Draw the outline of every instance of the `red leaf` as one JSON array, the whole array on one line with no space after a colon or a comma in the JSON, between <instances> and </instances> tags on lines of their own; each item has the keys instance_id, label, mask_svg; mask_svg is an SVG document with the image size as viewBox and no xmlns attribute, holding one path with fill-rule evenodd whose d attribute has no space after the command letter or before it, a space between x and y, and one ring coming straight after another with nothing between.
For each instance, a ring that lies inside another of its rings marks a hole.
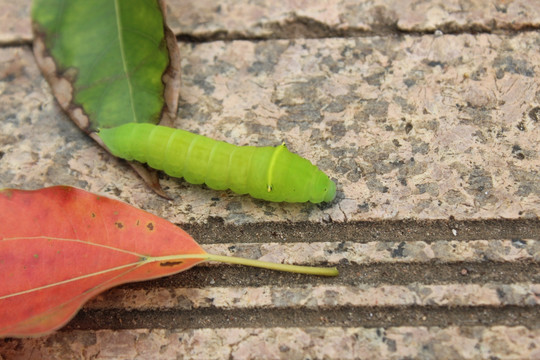
<instances>
[{"instance_id":1,"label":"red leaf","mask_svg":"<svg viewBox=\"0 0 540 360\"><path fill-rule=\"evenodd\" d=\"M256 260L208 254L184 231L165 220L121 202L65 186L58 186L34 191L5 189L0 191L0 337L15 336L21 337L42 335L57 329L69 321L83 304L94 295L119 284L150 279L181 272L203 261L214 261L253 266L277 270L325 276L338 276L337 268L322 268L272 263Z\"/></svg>"},{"instance_id":2,"label":"red leaf","mask_svg":"<svg viewBox=\"0 0 540 360\"><path fill-rule=\"evenodd\" d=\"M58 186L34 191L11 190L7 189L0 192L0 336L36 336L55 330L67 323L87 300L104 290L123 283L155 278L183 271L208 258L206 252L183 230L161 218L123 203L74 188Z\"/></svg>"}]
</instances>

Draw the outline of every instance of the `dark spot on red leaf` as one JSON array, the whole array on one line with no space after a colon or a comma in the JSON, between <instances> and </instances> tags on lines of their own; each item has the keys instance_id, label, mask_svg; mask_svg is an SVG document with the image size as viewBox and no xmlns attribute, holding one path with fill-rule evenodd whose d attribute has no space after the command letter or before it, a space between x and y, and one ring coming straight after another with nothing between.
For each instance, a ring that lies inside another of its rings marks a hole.
<instances>
[{"instance_id":1,"label":"dark spot on red leaf","mask_svg":"<svg viewBox=\"0 0 540 360\"><path fill-rule=\"evenodd\" d=\"M161 261L160 266L167 267L171 266L170 267L178 265L180 265L184 262L182 261L171 261L167 262L162 262Z\"/></svg>"},{"instance_id":2,"label":"dark spot on red leaf","mask_svg":"<svg viewBox=\"0 0 540 360\"><path fill-rule=\"evenodd\" d=\"M151 222L150 221L147 225L147 228L151 231L155 230L154 229L154 224Z\"/></svg>"},{"instance_id":3,"label":"dark spot on red leaf","mask_svg":"<svg viewBox=\"0 0 540 360\"><path fill-rule=\"evenodd\" d=\"M140 222L141 221L137 220L136 225L137 226L139 226Z\"/></svg>"},{"instance_id":4,"label":"dark spot on red leaf","mask_svg":"<svg viewBox=\"0 0 540 360\"><path fill-rule=\"evenodd\" d=\"M92 219L93 218L97 217L96 216L96 215L93 211L91 214Z\"/></svg>"},{"instance_id":5,"label":"dark spot on red leaf","mask_svg":"<svg viewBox=\"0 0 540 360\"><path fill-rule=\"evenodd\" d=\"M115 222L115 226L119 229L122 229L124 226L122 222Z\"/></svg>"}]
</instances>

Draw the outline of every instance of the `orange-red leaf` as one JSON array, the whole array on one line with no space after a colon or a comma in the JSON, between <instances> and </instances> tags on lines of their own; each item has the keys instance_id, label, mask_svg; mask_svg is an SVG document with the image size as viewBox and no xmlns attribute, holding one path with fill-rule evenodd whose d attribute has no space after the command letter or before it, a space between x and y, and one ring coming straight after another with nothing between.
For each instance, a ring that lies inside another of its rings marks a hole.
<instances>
[{"instance_id":1,"label":"orange-red leaf","mask_svg":"<svg viewBox=\"0 0 540 360\"><path fill-rule=\"evenodd\" d=\"M4 189L0 191L0 336L35 336L49 332L64 325L86 301L98 293L119 284L165 276L185 270L204 260L206 253L186 232L165 220L121 202L73 188L61 186L32 191Z\"/></svg>"}]
</instances>

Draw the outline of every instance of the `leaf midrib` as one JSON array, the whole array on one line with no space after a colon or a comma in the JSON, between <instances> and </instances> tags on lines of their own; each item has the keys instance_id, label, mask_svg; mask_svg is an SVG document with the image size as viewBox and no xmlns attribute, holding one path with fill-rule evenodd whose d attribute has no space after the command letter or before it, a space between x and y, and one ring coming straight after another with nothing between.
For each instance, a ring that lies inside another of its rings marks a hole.
<instances>
[{"instance_id":1,"label":"leaf midrib","mask_svg":"<svg viewBox=\"0 0 540 360\"><path fill-rule=\"evenodd\" d=\"M129 100L131 104L131 109L133 117L134 122L138 122L136 112L134 106L133 89L129 75L126 59L124 47L123 30L121 21L120 17L119 0L114 0L115 10L115 16L117 28L119 45L122 63L123 67L126 77L127 85L128 83Z\"/></svg>"},{"instance_id":2,"label":"leaf midrib","mask_svg":"<svg viewBox=\"0 0 540 360\"><path fill-rule=\"evenodd\" d=\"M75 277L36 287L15 293L7 294L3 296L0 296L0 300L1 300L31 293L66 284L93 277L116 271L131 267L137 268L150 263L170 261L181 260L190 260L197 259L206 260L209 258L209 254L187 254L169 255L153 257L154 256L146 256L116 248L103 245L84 242L86 245L103 247L131 254L139 255L139 261L124 264ZM71 239L67 239L65 240L72 241Z\"/></svg>"}]
</instances>

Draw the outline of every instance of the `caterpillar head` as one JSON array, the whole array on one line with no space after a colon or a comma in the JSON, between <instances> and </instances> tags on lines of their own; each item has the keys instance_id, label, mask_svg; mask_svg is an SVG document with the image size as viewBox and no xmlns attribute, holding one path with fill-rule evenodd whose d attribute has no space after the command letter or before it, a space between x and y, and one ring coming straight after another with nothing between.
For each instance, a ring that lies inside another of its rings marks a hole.
<instances>
[{"instance_id":1,"label":"caterpillar head","mask_svg":"<svg viewBox=\"0 0 540 360\"><path fill-rule=\"evenodd\" d=\"M336 185L325 173L320 170L309 161L293 153L289 152L284 144L275 148L268 170L268 179L267 179L269 194L265 199L271 201L304 202L308 201L313 203L330 202L335 198L336 192Z\"/></svg>"}]
</instances>

